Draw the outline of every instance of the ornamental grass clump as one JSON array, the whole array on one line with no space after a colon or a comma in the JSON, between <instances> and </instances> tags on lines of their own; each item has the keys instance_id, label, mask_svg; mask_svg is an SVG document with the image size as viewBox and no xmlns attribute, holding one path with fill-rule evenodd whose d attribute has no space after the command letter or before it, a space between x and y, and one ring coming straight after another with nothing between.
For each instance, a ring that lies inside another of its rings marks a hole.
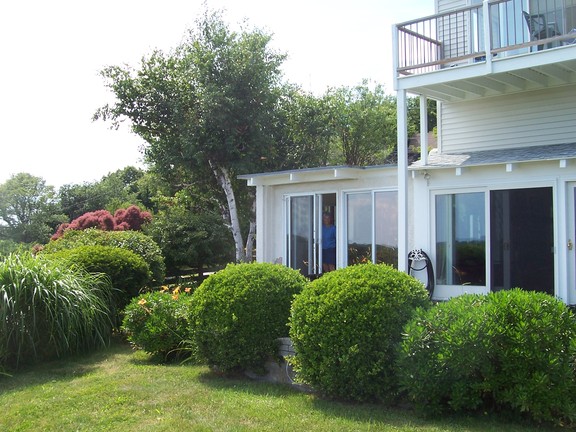
<instances>
[{"instance_id":1,"label":"ornamental grass clump","mask_svg":"<svg viewBox=\"0 0 576 432\"><path fill-rule=\"evenodd\" d=\"M111 287L108 279L100 275L92 275L78 268L53 261L36 258L28 254L12 254L0 262L0 365L10 369L15 369L22 365L83 352L107 345L112 331L111 310Z\"/></svg>"},{"instance_id":2,"label":"ornamental grass clump","mask_svg":"<svg viewBox=\"0 0 576 432\"><path fill-rule=\"evenodd\" d=\"M292 306L290 322L290 334L296 353L292 360L298 379L308 384L328 397L359 401L379 401L392 402L397 394L397 379L394 368L396 346L401 341L402 329L418 307L427 308L430 304L426 289L419 281L386 265L362 264L333 271L310 283L295 299Z\"/></svg>"},{"instance_id":3,"label":"ornamental grass clump","mask_svg":"<svg viewBox=\"0 0 576 432\"><path fill-rule=\"evenodd\" d=\"M546 422L561 423L574 422L576 415L576 320L572 312L560 301L547 294L514 289L485 295L465 295L440 304L427 311L420 311L406 326L397 366L405 394L418 410L429 415L437 415L447 412L478 412L495 411Z\"/></svg>"},{"instance_id":4,"label":"ornamental grass clump","mask_svg":"<svg viewBox=\"0 0 576 432\"><path fill-rule=\"evenodd\" d=\"M179 286L171 288L165 286L159 291L145 293L133 299L125 310L122 326L122 330L126 333L128 341L135 347L164 360L169 360L186 357L194 356L195 352L190 343L189 329L190 325L190 308L192 287L183 288Z\"/></svg>"},{"instance_id":5,"label":"ornamental grass clump","mask_svg":"<svg viewBox=\"0 0 576 432\"><path fill-rule=\"evenodd\" d=\"M291 303L295 295L301 291L308 281L297 271L279 264L261 263L245 263L243 264L232 264L207 278L194 293L192 301L193 335L200 354L206 362L224 372L230 372L251 369L260 370L268 358L277 356L277 338L288 336L288 321Z\"/></svg>"}]
</instances>

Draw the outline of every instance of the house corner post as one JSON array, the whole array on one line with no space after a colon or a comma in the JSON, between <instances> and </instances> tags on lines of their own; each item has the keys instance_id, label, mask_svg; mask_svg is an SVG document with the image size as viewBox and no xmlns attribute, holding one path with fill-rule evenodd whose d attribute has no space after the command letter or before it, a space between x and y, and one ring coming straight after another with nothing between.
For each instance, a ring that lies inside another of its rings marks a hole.
<instances>
[{"instance_id":1,"label":"house corner post","mask_svg":"<svg viewBox=\"0 0 576 432\"><path fill-rule=\"evenodd\" d=\"M407 98L406 91L402 89L397 91L397 154L398 188L398 269L403 272L407 272L408 234L408 154L407 142L408 144L407 127Z\"/></svg>"}]
</instances>

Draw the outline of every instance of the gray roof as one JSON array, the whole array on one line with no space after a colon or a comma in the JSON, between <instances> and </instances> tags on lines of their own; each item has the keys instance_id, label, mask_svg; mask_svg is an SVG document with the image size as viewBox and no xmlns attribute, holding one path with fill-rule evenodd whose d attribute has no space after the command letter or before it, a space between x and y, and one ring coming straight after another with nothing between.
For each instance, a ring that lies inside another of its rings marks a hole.
<instances>
[{"instance_id":1,"label":"gray roof","mask_svg":"<svg viewBox=\"0 0 576 432\"><path fill-rule=\"evenodd\" d=\"M441 154L433 152L429 154L426 166L421 161L417 161L410 165L410 169L448 168L452 168L499 164L538 161L544 161L576 158L576 143L564 144L533 146L512 149L490 150L474 151L463 153Z\"/></svg>"}]
</instances>

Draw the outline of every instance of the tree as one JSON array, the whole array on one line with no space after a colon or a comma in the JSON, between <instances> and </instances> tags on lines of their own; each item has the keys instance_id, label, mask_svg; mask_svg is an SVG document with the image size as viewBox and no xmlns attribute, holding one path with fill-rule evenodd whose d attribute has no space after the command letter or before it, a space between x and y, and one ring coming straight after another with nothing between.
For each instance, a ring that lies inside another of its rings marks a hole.
<instances>
[{"instance_id":1,"label":"tree","mask_svg":"<svg viewBox=\"0 0 576 432\"><path fill-rule=\"evenodd\" d=\"M67 220L65 215L61 213L53 186L48 186L42 178L33 176L27 173L20 173L13 176L0 186L0 233L0 237L22 243L30 243L35 242L44 243L48 241L56 226Z\"/></svg>"},{"instance_id":2,"label":"tree","mask_svg":"<svg viewBox=\"0 0 576 432\"><path fill-rule=\"evenodd\" d=\"M420 125L420 101L418 97L412 97L407 99L407 111L408 131L408 135L410 136L416 133L420 132L419 123ZM427 99L428 123L428 132L429 132L435 129L437 125L437 102L431 99Z\"/></svg>"},{"instance_id":3,"label":"tree","mask_svg":"<svg viewBox=\"0 0 576 432\"><path fill-rule=\"evenodd\" d=\"M331 122L337 137L337 142L345 164L357 166L380 164L384 163L386 159L394 150L396 143L396 98L385 94L384 89L381 85L376 85L374 91L370 89L366 80L360 85L353 88L343 87L328 91L326 95L327 103L331 104Z\"/></svg>"},{"instance_id":4,"label":"tree","mask_svg":"<svg viewBox=\"0 0 576 432\"><path fill-rule=\"evenodd\" d=\"M68 217L69 220L73 220L87 212L96 210L103 207L100 203L95 203L95 195L94 184L88 183L84 183L82 184L67 184L60 187L58 191L58 196L62 210Z\"/></svg>"},{"instance_id":5,"label":"tree","mask_svg":"<svg viewBox=\"0 0 576 432\"><path fill-rule=\"evenodd\" d=\"M103 202L100 209L106 209L112 213L121 208L125 208L134 205L143 207L138 187L138 182L145 174L143 170L132 166L129 166L108 174L95 184L95 192L96 196L100 196Z\"/></svg>"},{"instance_id":6,"label":"tree","mask_svg":"<svg viewBox=\"0 0 576 432\"><path fill-rule=\"evenodd\" d=\"M332 154L334 150L331 145L335 138L335 132L331 120L331 106L327 97L317 97L298 88L291 88L287 86L285 95L281 98L276 109L276 144L275 153L265 157L263 170L306 168L327 165L334 158Z\"/></svg>"},{"instance_id":7,"label":"tree","mask_svg":"<svg viewBox=\"0 0 576 432\"><path fill-rule=\"evenodd\" d=\"M192 190L187 189L176 193L174 197L160 197L158 205L159 210L145 230L158 244L162 250L166 265L168 274L178 274L182 268L192 268L197 270L201 279L205 268L227 263L233 260L232 250L233 242L229 232L225 227L214 202L204 197Z\"/></svg>"},{"instance_id":8,"label":"tree","mask_svg":"<svg viewBox=\"0 0 576 432\"><path fill-rule=\"evenodd\" d=\"M134 205L141 207L148 207L144 201L149 202L148 190L142 189L141 182L147 173L138 168L129 166L106 175L99 181L93 183L73 184L65 185L60 188L58 194L62 208L71 221L88 212L105 209L112 213L121 208L125 208Z\"/></svg>"},{"instance_id":9,"label":"tree","mask_svg":"<svg viewBox=\"0 0 576 432\"><path fill-rule=\"evenodd\" d=\"M182 168L197 180L205 181L209 175L222 192L225 202L223 214L234 238L237 262L251 256L254 232L253 196L247 200L250 215L245 244L238 204L237 190L240 184L235 179L238 174L254 171L261 166L259 161L274 153L274 133L275 109L283 92L280 67L286 56L272 50L269 45L271 36L257 29L238 33L230 30L219 13L206 11L189 33L186 41L170 54L156 51L149 57L143 59L139 70L135 71L128 67L113 66L103 70L102 74L117 100L113 106L107 105L96 112L95 119L111 120L117 125L121 119L129 118L133 131L146 140L145 157L155 170L167 178Z\"/></svg>"}]
</instances>

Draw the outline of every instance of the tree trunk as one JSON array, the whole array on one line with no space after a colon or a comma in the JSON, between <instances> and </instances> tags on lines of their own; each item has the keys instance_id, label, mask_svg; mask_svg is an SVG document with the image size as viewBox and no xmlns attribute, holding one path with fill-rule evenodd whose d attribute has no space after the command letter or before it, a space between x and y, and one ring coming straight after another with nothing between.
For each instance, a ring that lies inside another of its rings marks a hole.
<instances>
[{"instance_id":1,"label":"tree trunk","mask_svg":"<svg viewBox=\"0 0 576 432\"><path fill-rule=\"evenodd\" d=\"M246 261L252 261L253 254L254 248L254 242L256 231L256 223L255 219L256 207L256 200L254 196L253 199L251 209L251 214L249 226L249 230L246 241Z\"/></svg>"},{"instance_id":2,"label":"tree trunk","mask_svg":"<svg viewBox=\"0 0 576 432\"><path fill-rule=\"evenodd\" d=\"M236 253L235 256L237 262L246 262L246 256L243 239L241 231L236 200L231 180L227 169L217 165L211 161L209 161L210 166L215 176L218 183L222 189L226 197L228 206L230 229L234 240Z\"/></svg>"}]
</instances>

